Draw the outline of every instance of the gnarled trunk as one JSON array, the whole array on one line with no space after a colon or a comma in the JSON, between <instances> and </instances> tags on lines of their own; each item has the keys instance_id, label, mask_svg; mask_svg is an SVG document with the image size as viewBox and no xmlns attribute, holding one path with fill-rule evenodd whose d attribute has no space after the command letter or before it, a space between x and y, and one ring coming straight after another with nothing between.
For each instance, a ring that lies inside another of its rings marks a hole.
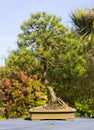
<instances>
[{"instance_id":1,"label":"gnarled trunk","mask_svg":"<svg viewBox=\"0 0 94 130\"><path fill-rule=\"evenodd\" d=\"M48 86L47 87L48 91L49 90L51 98L51 100L50 98L51 102L55 102L57 99L56 95L52 87Z\"/></svg>"},{"instance_id":2,"label":"gnarled trunk","mask_svg":"<svg viewBox=\"0 0 94 130\"><path fill-rule=\"evenodd\" d=\"M43 72L42 76L44 83L48 90L50 94L51 100L50 98L51 102L55 102L57 99L56 95L52 87L51 87L47 77L47 64L45 64L44 67L44 74Z\"/></svg>"}]
</instances>

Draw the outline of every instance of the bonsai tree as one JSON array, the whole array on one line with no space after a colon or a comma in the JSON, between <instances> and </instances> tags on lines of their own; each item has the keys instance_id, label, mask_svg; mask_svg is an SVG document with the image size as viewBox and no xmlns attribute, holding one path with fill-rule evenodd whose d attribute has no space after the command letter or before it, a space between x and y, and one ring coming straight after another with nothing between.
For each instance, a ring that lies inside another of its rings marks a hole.
<instances>
[{"instance_id":1,"label":"bonsai tree","mask_svg":"<svg viewBox=\"0 0 94 130\"><path fill-rule=\"evenodd\" d=\"M21 55L24 53L20 53L12 52L12 56L11 53L9 57L6 61L7 66L10 66L10 63L14 65L14 66L17 65L22 69L22 62L25 66L26 63L28 64L28 62L30 67L31 65L34 69L33 73L38 74L38 76L41 80L43 84L45 84L48 89L50 93L51 101L56 103L57 99L56 95L52 86L53 82L60 84L64 81L69 79L69 81L77 76L81 75L84 71L83 64L83 57L82 55L83 51L81 43L76 40L72 39L69 35L68 29L62 25L61 20L61 18L59 18L54 15L47 14L44 12L37 12L39 13L31 14L29 19L26 21L22 23L21 27L22 33L21 32L18 36L18 40L17 44L19 49L18 48L18 52L23 52L24 49L25 51L25 55ZM26 58L27 54L27 51L29 55L30 54L28 58ZM29 59L24 62L25 60L22 58ZM16 57L14 59L13 61L13 56ZM30 60L30 56L31 58L33 60ZM59 89L59 88L60 87L56 88ZM20 63L21 60L21 65Z\"/></svg>"}]
</instances>

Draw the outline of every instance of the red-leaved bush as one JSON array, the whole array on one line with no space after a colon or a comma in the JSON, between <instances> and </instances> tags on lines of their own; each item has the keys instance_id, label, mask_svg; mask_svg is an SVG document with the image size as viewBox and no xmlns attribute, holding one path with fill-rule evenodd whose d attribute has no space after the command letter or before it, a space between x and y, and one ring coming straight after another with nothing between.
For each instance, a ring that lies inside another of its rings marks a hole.
<instances>
[{"instance_id":1,"label":"red-leaved bush","mask_svg":"<svg viewBox=\"0 0 94 130\"><path fill-rule=\"evenodd\" d=\"M16 72L14 71L16 70L11 70L5 67L1 67L0 70L0 107L4 109L4 116L7 118L13 118L20 117L27 114L29 109L33 107L34 106L36 106L44 104L47 100L47 92L46 87L39 81L41 80L36 80L38 79L34 77L36 76L29 76L28 73L22 71Z\"/></svg>"}]
</instances>

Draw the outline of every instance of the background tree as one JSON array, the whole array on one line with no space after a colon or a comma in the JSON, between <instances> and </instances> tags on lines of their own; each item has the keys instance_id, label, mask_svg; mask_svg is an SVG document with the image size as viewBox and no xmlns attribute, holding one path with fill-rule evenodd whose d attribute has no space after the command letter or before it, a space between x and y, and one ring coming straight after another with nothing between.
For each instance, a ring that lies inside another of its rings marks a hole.
<instances>
[{"instance_id":1,"label":"background tree","mask_svg":"<svg viewBox=\"0 0 94 130\"><path fill-rule=\"evenodd\" d=\"M92 106L93 106L94 94L93 95L94 88L93 90L94 86L94 84L93 80L94 82L93 76L94 78L94 72L93 74L94 70L94 9L85 10L81 10L81 9L71 14L71 18L74 24L75 28L79 34L80 36L80 40L84 46L84 52L86 59L86 64L85 69L86 67L86 72L82 78L80 79L79 83L81 87L79 87L79 92L80 90L81 95L85 95L79 98L78 99L80 103L76 103L77 108L78 106L79 111L81 111L84 115L86 111L86 115L91 114L91 116L94 115L94 114L91 113L93 113L93 109L94 109ZM92 109L91 111L89 110Z\"/></svg>"},{"instance_id":2,"label":"background tree","mask_svg":"<svg viewBox=\"0 0 94 130\"><path fill-rule=\"evenodd\" d=\"M75 27L80 35L85 35L83 36L90 35L92 33L94 33L94 9L85 10L79 9L78 10L72 13L70 14L72 15L70 15Z\"/></svg>"}]
</instances>

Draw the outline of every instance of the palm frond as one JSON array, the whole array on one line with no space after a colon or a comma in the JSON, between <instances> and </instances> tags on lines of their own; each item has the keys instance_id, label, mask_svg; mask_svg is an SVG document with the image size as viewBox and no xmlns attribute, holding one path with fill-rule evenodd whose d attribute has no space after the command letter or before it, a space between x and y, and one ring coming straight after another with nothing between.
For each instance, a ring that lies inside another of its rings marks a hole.
<instances>
[{"instance_id":1,"label":"palm frond","mask_svg":"<svg viewBox=\"0 0 94 130\"><path fill-rule=\"evenodd\" d=\"M83 10L79 9L74 12L72 12L70 16L73 23L76 29L80 35L82 35L86 36L91 33L94 33L94 9L86 11L87 10Z\"/></svg>"}]
</instances>

